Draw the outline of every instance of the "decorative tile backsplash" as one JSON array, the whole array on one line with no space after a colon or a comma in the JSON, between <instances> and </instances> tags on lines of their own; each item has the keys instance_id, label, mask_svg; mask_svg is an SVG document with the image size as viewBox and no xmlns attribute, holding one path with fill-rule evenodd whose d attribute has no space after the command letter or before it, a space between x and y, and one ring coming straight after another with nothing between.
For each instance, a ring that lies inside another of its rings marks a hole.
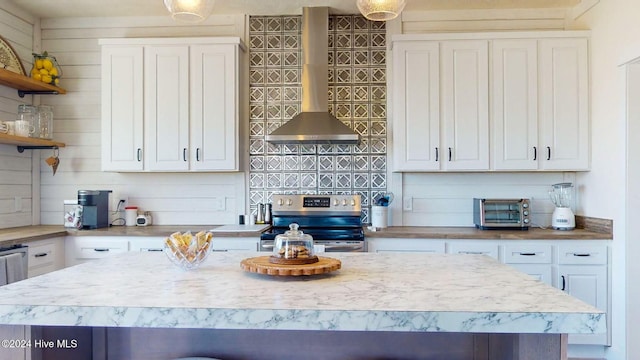
<instances>
[{"instance_id":1,"label":"decorative tile backsplash","mask_svg":"<svg viewBox=\"0 0 640 360\"><path fill-rule=\"evenodd\" d=\"M385 23L368 21L362 15L329 16L329 71L327 75L329 80L329 112L362 136L359 145L323 145L273 144L265 142L265 136L299 113L301 108L301 72L302 67L301 38L301 16L250 17L250 38L250 205L253 212L259 202L271 202L272 195L279 193L302 194L361 194L363 209L363 222L368 223L370 206L387 188L386 38Z\"/></svg>"}]
</instances>

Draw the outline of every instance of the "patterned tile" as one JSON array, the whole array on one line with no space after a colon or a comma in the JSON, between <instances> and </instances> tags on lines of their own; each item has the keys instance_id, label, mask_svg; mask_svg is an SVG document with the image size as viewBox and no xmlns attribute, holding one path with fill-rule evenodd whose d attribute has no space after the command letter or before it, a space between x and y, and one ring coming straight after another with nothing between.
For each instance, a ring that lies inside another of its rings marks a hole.
<instances>
[{"instance_id":1,"label":"patterned tile","mask_svg":"<svg viewBox=\"0 0 640 360\"><path fill-rule=\"evenodd\" d=\"M317 169L317 157L314 155L305 155L301 156L300 164L301 170L314 171Z\"/></svg>"},{"instance_id":2,"label":"patterned tile","mask_svg":"<svg viewBox=\"0 0 640 360\"><path fill-rule=\"evenodd\" d=\"M299 178L299 174L297 173L285 173L284 176L284 188L287 189L295 189L299 187L300 187Z\"/></svg>"},{"instance_id":3,"label":"patterned tile","mask_svg":"<svg viewBox=\"0 0 640 360\"><path fill-rule=\"evenodd\" d=\"M287 171L291 171L298 170L300 169L300 165L299 160L301 159L297 156L292 155L290 156L285 156L284 159L284 170Z\"/></svg>"},{"instance_id":4,"label":"patterned tile","mask_svg":"<svg viewBox=\"0 0 640 360\"><path fill-rule=\"evenodd\" d=\"M250 156L250 171L263 171L264 169L264 157L262 156L257 155L254 155ZM251 186L252 188L255 186Z\"/></svg>"},{"instance_id":5,"label":"patterned tile","mask_svg":"<svg viewBox=\"0 0 640 360\"><path fill-rule=\"evenodd\" d=\"M341 121L361 135L361 143L356 145L321 144L317 145L281 144L266 143L264 137L300 112L302 95L301 80L301 16L257 16L249 18L249 128L250 142L249 206L254 212L258 203L271 201L273 193L333 194L361 194L363 208L362 219L367 222L373 195L386 191L387 114L386 63L386 32L384 22L371 22L361 16L349 15L331 15L329 19L329 50L327 57L330 65L327 74L329 82L328 109Z\"/></svg>"}]
</instances>

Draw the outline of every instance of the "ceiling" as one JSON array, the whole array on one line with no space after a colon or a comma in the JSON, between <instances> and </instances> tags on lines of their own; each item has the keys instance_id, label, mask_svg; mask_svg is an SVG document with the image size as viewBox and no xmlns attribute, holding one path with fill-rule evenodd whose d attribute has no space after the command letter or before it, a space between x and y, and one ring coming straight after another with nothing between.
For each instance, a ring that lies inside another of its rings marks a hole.
<instances>
[{"instance_id":1,"label":"ceiling","mask_svg":"<svg viewBox=\"0 0 640 360\"><path fill-rule=\"evenodd\" d=\"M34 15L41 18L74 17L127 16L162 16L168 14L162 0L16 0L8 0ZM300 15L302 7L311 6L328 6L332 14L357 14L356 0L215 0L215 14L283 15ZM571 8L583 0L406 0L407 4L405 11L443 10L452 9L498 9L521 8Z\"/></svg>"}]
</instances>

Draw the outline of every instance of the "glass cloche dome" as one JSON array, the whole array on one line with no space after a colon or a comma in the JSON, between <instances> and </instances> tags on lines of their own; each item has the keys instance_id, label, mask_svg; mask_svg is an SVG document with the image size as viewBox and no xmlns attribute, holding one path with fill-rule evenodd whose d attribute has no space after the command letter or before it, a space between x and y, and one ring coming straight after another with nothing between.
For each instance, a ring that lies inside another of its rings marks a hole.
<instances>
[{"instance_id":1,"label":"glass cloche dome","mask_svg":"<svg viewBox=\"0 0 640 360\"><path fill-rule=\"evenodd\" d=\"M303 233L302 231L298 230L299 226L296 222L289 225L290 230L289 230L284 233L276 236L272 255L269 262L279 264L298 265L314 263L318 261L318 257L315 255L313 245L313 240L312 236Z\"/></svg>"}]
</instances>

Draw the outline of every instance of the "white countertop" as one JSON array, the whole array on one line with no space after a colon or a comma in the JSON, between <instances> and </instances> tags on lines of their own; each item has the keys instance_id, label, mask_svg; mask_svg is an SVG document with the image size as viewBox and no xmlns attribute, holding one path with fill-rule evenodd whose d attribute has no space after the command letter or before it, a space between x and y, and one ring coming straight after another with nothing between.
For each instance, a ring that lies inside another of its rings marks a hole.
<instances>
[{"instance_id":1,"label":"white countertop","mask_svg":"<svg viewBox=\"0 0 640 360\"><path fill-rule=\"evenodd\" d=\"M79 265L9 285L0 287L0 324L95 326L242 329L282 329L333 330L521 333L601 333L606 331L605 313L486 256L466 255L343 253L326 255L342 260L342 269L330 274L310 277L275 277L244 272L239 266L243 257L264 256L264 253L214 253L199 269L186 271L172 265L163 253L127 253Z\"/></svg>"}]
</instances>

